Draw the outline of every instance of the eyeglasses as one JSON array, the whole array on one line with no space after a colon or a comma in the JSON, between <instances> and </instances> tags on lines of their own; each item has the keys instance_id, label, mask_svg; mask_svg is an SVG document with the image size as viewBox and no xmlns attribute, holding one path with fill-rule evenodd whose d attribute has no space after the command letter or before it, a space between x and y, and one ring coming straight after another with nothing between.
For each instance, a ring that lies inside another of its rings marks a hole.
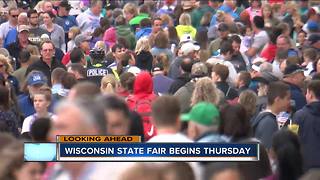
<instances>
[{"instance_id":1,"label":"eyeglasses","mask_svg":"<svg viewBox=\"0 0 320 180\"><path fill-rule=\"evenodd\" d=\"M47 52L52 52L54 50L52 49L42 49L42 51Z\"/></svg>"},{"instance_id":2,"label":"eyeglasses","mask_svg":"<svg viewBox=\"0 0 320 180\"><path fill-rule=\"evenodd\" d=\"M11 15L11 17L16 18L20 15Z\"/></svg>"}]
</instances>

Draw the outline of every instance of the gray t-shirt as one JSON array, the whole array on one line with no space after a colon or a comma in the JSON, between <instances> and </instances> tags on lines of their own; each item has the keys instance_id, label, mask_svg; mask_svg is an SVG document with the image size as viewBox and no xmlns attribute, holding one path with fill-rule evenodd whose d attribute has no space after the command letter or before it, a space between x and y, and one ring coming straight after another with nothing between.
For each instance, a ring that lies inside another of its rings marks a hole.
<instances>
[{"instance_id":1,"label":"gray t-shirt","mask_svg":"<svg viewBox=\"0 0 320 180\"><path fill-rule=\"evenodd\" d=\"M269 37L266 31L260 31L258 34L254 35L253 40L251 47L257 49L257 54L261 54L260 53L265 45L269 42Z\"/></svg>"},{"instance_id":2,"label":"gray t-shirt","mask_svg":"<svg viewBox=\"0 0 320 180\"><path fill-rule=\"evenodd\" d=\"M54 28L52 32L51 33L49 32L50 34L50 38L51 40L54 44L56 48L60 48L61 50L65 52L66 51L65 34L65 33L62 27L56 24L53 24ZM46 25L44 24L40 26L41 28L46 29Z\"/></svg>"}]
</instances>

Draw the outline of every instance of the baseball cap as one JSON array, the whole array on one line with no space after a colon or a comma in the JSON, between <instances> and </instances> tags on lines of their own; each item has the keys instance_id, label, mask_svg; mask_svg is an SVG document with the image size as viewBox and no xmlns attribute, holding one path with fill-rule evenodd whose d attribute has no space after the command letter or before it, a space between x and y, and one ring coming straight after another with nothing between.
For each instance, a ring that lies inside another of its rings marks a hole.
<instances>
[{"instance_id":1,"label":"baseball cap","mask_svg":"<svg viewBox=\"0 0 320 180\"><path fill-rule=\"evenodd\" d=\"M79 47L82 42L85 41L90 41L91 39L91 37L85 34L80 34L76 36L74 41L75 41L76 48L77 47Z\"/></svg>"},{"instance_id":2,"label":"baseball cap","mask_svg":"<svg viewBox=\"0 0 320 180\"><path fill-rule=\"evenodd\" d=\"M261 62L257 62L253 64L252 63L251 69L255 71L260 72L260 65L263 63Z\"/></svg>"},{"instance_id":3,"label":"baseball cap","mask_svg":"<svg viewBox=\"0 0 320 180\"><path fill-rule=\"evenodd\" d=\"M287 76L295 74L300 72L304 72L304 69L298 65L294 64L287 66L284 71L284 76Z\"/></svg>"},{"instance_id":4,"label":"baseball cap","mask_svg":"<svg viewBox=\"0 0 320 180\"><path fill-rule=\"evenodd\" d=\"M203 63L201 62L199 62L192 65L191 73L192 77L203 77L207 75L208 74L208 70L207 66Z\"/></svg>"},{"instance_id":5,"label":"baseball cap","mask_svg":"<svg viewBox=\"0 0 320 180\"><path fill-rule=\"evenodd\" d=\"M182 7L184 10L191 9L192 9L194 5L192 1L187 0L183 0L181 3Z\"/></svg>"},{"instance_id":6,"label":"baseball cap","mask_svg":"<svg viewBox=\"0 0 320 180\"><path fill-rule=\"evenodd\" d=\"M183 54L186 55L194 51L196 51L200 50L200 46L193 42L187 42L183 44L182 44L180 49Z\"/></svg>"},{"instance_id":7,"label":"baseball cap","mask_svg":"<svg viewBox=\"0 0 320 180\"><path fill-rule=\"evenodd\" d=\"M271 84L269 83L277 81L279 80L276 76L269 72L262 72L260 76L256 77L255 77L251 80L256 81L257 81L264 84Z\"/></svg>"},{"instance_id":8,"label":"baseball cap","mask_svg":"<svg viewBox=\"0 0 320 180\"><path fill-rule=\"evenodd\" d=\"M314 45L313 44L318 42L319 40L320 42L320 35L318 34L313 34L309 36L308 40L310 43L310 45Z\"/></svg>"},{"instance_id":9,"label":"baseball cap","mask_svg":"<svg viewBox=\"0 0 320 180\"><path fill-rule=\"evenodd\" d=\"M180 44L182 45L184 43L193 41L192 40L192 38L190 34L183 34L180 39Z\"/></svg>"},{"instance_id":10,"label":"baseball cap","mask_svg":"<svg viewBox=\"0 0 320 180\"><path fill-rule=\"evenodd\" d=\"M20 1L17 5L18 8L27 9L29 6L29 4L25 1Z\"/></svg>"},{"instance_id":11,"label":"baseball cap","mask_svg":"<svg viewBox=\"0 0 320 180\"><path fill-rule=\"evenodd\" d=\"M318 31L319 29L319 24L315 21L310 20L307 24L307 29L310 31Z\"/></svg>"},{"instance_id":12,"label":"baseball cap","mask_svg":"<svg viewBox=\"0 0 320 180\"><path fill-rule=\"evenodd\" d=\"M29 85L44 84L48 83L47 82L47 80L45 76L42 72L38 71L34 72L31 72L30 76L28 76L27 83Z\"/></svg>"},{"instance_id":13,"label":"baseball cap","mask_svg":"<svg viewBox=\"0 0 320 180\"><path fill-rule=\"evenodd\" d=\"M18 28L18 32L21 33L23 31L28 31L29 33L29 27L26 25L19 25Z\"/></svg>"},{"instance_id":14,"label":"baseball cap","mask_svg":"<svg viewBox=\"0 0 320 180\"><path fill-rule=\"evenodd\" d=\"M217 107L210 103L204 102L200 102L193 106L189 113L183 114L181 116L181 121L192 121L198 124L205 125L205 126L212 125L219 125L220 123L220 115L219 111Z\"/></svg>"}]
</instances>

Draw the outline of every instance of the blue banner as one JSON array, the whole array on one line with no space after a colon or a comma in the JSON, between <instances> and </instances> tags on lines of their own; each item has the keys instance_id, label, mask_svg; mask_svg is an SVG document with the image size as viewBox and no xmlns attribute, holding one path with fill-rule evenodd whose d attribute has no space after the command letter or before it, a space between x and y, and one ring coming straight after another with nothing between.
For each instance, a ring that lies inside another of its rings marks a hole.
<instances>
[{"instance_id":1,"label":"blue banner","mask_svg":"<svg viewBox=\"0 0 320 180\"><path fill-rule=\"evenodd\" d=\"M92 160L97 161L211 161L215 160L232 161L252 161L259 160L259 144L226 144L204 143L124 143L60 143L59 142L58 147L59 150L57 160L67 161L70 160L75 161L79 160L80 161Z\"/></svg>"}]
</instances>

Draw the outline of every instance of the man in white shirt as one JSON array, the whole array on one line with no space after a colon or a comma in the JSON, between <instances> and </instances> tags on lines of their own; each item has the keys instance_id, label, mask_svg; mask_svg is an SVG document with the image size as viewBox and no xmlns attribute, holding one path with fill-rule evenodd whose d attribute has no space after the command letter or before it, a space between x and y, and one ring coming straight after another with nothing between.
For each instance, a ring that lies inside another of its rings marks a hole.
<instances>
[{"instance_id":1,"label":"man in white shirt","mask_svg":"<svg viewBox=\"0 0 320 180\"><path fill-rule=\"evenodd\" d=\"M232 42L228 41L224 41L220 46L220 56L211 58L207 60L207 63L214 64L212 65L218 64L222 64L228 67L229 73L229 75L227 81L233 85L237 84L236 83L237 76L237 72L233 64L230 62L233 54L233 51Z\"/></svg>"},{"instance_id":2,"label":"man in white shirt","mask_svg":"<svg viewBox=\"0 0 320 180\"><path fill-rule=\"evenodd\" d=\"M155 100L155 101L152 106L152 118L155 125L157 129L157 135L150 139L148 142L192 142L192 140L191 140L181 133L179 131L181 127L180 116L180 107L178 99L172 96L162 96Z\"/></svg>"},{"instance_id":3,"label":"man in white shirt","mask_svg":"<svg viewBox=\"0 0 320 180\"><path fill-rule=\"evenodd\" d=\"M1 47L3 46L3 42L6 37L8 33L11 29L15 29L18 23L19 10L16 8L13 8L9 9L9 20L6 22L0 25L0 41Z\"/></svg>"},{"instance_id":4,"label":"man in white shirt","mask_svg":"<svg viewBox=\"0 0 320 180\"><path fill-rule=\"evenodd\" d=\"M102 8L102 1L98 0L92 0L90 4L90 8L78 15L76 19L80 28L81 32L86 32L91 33L97 28L100 26L100 15Z\"/></svg>"}]
</instances>

